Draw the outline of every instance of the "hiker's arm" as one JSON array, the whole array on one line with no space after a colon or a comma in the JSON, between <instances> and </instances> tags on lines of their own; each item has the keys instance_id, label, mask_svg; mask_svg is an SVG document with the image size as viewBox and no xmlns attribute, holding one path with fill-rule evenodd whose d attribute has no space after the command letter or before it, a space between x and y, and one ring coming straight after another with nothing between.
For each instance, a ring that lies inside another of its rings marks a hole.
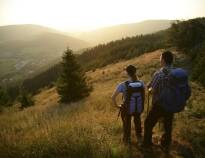
<instances>
[{"instance_id":1,"label":"hiker's arm","mask_svg":"<svg viewBox=\"0 0 205 158\"><path fill-rule=\"evenodd\" d=\"M112 101L115 107L119 107L117 103L116 98L116 97L121 93L116 90L113 94L111 98L112 98Z\"/></svg>"},{"instance_id":2,"label":"hiker's arm","mask_svg":"<svg viewBox=\"0 0 205 158\"><path fill-rule=\"evenodd\" d=\"M151 81L152 82L149 82L148 86L147 84L148 91L152 91L150 90L157 88L159 81L159 74L160 73L156 72L153 77Z\"/></svg>"}]
</instances>

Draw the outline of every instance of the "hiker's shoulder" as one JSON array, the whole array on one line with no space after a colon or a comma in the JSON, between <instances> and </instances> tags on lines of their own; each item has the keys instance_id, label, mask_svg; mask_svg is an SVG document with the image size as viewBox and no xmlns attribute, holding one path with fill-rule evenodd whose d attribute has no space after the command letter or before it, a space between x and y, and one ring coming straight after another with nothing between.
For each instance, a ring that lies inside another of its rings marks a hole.
<instances>
[{"instance_id":1,"label":"hiker's shoulder","mask_svg":"<svg viewBox=\"0 0 205 158\"><path fill-rule=\"evenodd\" d=\"M153 77L159 76L163 74L163 68L160 68L160 69L154 72Z\"/></svg>"},{"instance_id":2,"label":"hiker's shoulder","mask_svg":"<svg viewBox=\"0 0 205 158\"><path fill-rule=\"evenodd\" d=\"M138 80L144 87L145 84L143 80L142 80Z\"/></svg>"},{"instance_id":3,"label":"hiker's shoulder","mask_svg":"<svg viewBox=\"0 0 205 158\"><path fill-rule=\"evenodd\" d=\"M124 81L120 83L117 85L117 91L120 92L124 92L126 88L126 83L127 81ZM128 81L128 82L129 82L130 81Z\"/></svg>"},{"instance_id":4,"label":"hiker's shoulder","mask_svg":"<svg viewBox=\"0 0 205 158\"><path fill-rule=\"evenodd\" d=\"M125 87L126 85L126 83L130 83L130 81L128 80L126 80L117 84L119 85L116 87Z\"/></svg>"},{"instance_id":5,"label":"hiker's shoulder","mask_svg":"<svg viewBox=\"0 0 205 158\"><path fill-rule=\"evenodd\" d=\"M127 80L120 82L119 85L125 85L126 83L130 83L132 81L128 80Z\"/></svg>"},{"instance_id":6,"label":"hiker's shoulder","mask_svg":"<svg viewBox=\"0 0 205 158\"><path fill-rule=\"evenodd\" d=\"M167 66L160 69L161 76L165 76L177 68L173 67L174 66Z\"/></svg>"}]
</instances>

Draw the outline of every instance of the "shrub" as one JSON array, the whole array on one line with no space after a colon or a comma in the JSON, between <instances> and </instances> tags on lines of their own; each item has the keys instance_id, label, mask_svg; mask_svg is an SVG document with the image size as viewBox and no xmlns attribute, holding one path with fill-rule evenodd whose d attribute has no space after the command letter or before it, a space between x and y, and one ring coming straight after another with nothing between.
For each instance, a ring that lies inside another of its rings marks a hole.
<instances>
[{"instance_id":1,"label":"shrub","mask_svg":"<svg viewBox=\"0 0 205 158\"><path fill-rule=\"evenodd\" d=\"M18 99L21 104L21 105L22 110L24 108L30 107L30 106L34 105L34 102L31 95L26 92L25 90L21 90L21 93Z\"/></svg>"}]
</instances>

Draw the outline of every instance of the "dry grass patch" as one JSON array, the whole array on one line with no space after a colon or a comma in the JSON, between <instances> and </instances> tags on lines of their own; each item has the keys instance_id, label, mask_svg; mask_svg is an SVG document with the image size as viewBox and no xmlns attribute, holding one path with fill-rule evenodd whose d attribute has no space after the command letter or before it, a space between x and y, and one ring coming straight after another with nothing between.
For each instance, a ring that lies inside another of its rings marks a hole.
<instances>
[{"instance_id":1,"label":"dry grass patch","mask_svg":"<svg viewBox=\"0 0 205 158\"><path fill-rule=\"evenodd\" d=\"M136 141L134 135L132 138L133 146L132 150L129 150L121 144L121 137L122 131L120 118L117 121L117 115L118 111L112 106L110 97L116 85L126 79L126 76L121 72L126 65L131 64L136 65L143 74L144 75L140 78L146 82L150 79L152 72L156 70L159 66L158 62L161 50L155 52L143 55L128 61L124 61L104 67L93 72L88 72L89 82L93 84L93 90L90 96L78 102L67 105L67 104L58 104L58 97L55 88L42 91L41 93L35 96L36 105L22 111L8 112L0 115L0 157L5 158L9 157L12 158L57 158L82 158L108 158L145 157L146 154L142 152L136 147ZM194 96L199 96L191 99L189 107L194 106L178 116L176 127L177 138L191 143L193 139L187 134L182 132L183 130L191 131L186 121L192 122L193 118L190 114L193 114L194 110L198 112L197 108L201 109L201 105L205 103L204 96L205 96L204 89L199 90L198 86L194 84ZM159 158L163 156L162 151L157 150L152 156ZM200 136L199 139L201 139L201 130L197 128ZM198 155L203 152L201 150L197 151ZM175 153L173 157L180 156ZM194 129L197 124L193 124ZM199 121L198 123L204 127ZM185 137L181 138L183 134ZM144 119L144 114L142 116Z\"/></svg>"}]
</instances>

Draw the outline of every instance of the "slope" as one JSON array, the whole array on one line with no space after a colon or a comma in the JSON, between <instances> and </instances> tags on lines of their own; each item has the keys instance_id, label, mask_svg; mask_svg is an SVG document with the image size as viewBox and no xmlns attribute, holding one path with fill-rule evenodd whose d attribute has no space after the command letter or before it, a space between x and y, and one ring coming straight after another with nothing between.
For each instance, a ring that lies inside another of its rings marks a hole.
<instances>
[{"instance_id":1,"label":"slope","mask_svg":"<svg viewBox=\"0 0 205 158\"><path fill-rule=\"evenodd\" d=\"M93 84L94 89L89 97L78 102L67 105L58 103L58 97L55 88L44 90L39 94L35 96L36 103L34 107L28 108L22 111L18 111L18 105L3 112L0 116L0 157L31 158L37 157L40 158L47 157L54 158L63 158L67 157L74 158L80 157L89 158L105 157L108 158L133 157L158 158L167 157L156 145L152 153L144 152L137 147L133 131L132 142L132 148L130 149L123 146L120 139L122 130L120 119L116 120L118 111L112 106L110 97L117 83L121 82L127 78L122 70L127 64L132 64L138 66L138 72L143 75L141 79L146 83L150 80L150 76L159 66L158 62L161 50L150 53L146 53L140 57L110 65L94 71L87 72L88 82ZM205 110L203 105L205 104L205 89L192 82L193 95L185 112L178 114L175 118L173 139L174 139L170 157L176 158L181 157L189 158L193 157L192 148L196 157L202 158L204 154L204 140L203 134L205 129L204 118ZM183 55L177 53L177 64L186 64L187 58ZM160 131L157 126L154 131L154 142L158 143ZM146 117L146 112L143 112L142 118Z\"/></svg>"},{"instance_id":2,"label":"slope","mask_svg":"<svg viewBox=\"0 0 205 158\"><path fill-rule=\"evenodd\" d=\"M62 32L49 28L41 26L35 25L13 25L9 26L1 26L0 29L0 78L3 82L15 81L26 77L34 73L45 66L53 62L60 57L67 46L68 46L74 50L79 50L88 47L89 45L88 43L73 37L67 36Z\"/></svg>"},{"instance_id":3,"label":"slope","mask_svg":"<svg viewBox=\"0 0 205 158\"><path fill-rule=\"evenodd\" d=\"M88 32L80 33L75 33L77 34L70 33L71 35L86 41L94 45L106 43L111 41L118 40L123 38L130 37L143 34L148 34L156 32L162 30L164 30L170 27L172 22L175 22L172 20L149 20L145 21L136 23L124 24L108 27L103 28Z\"/></svg>"},{"instance_id":4,"label":"slope","mask_svg":"<svg viewBox=\"0 0 205 158\"><path fill-rule=\"evenodd\" d=\"M3 42L13 40L20 40L31 39L36 36L40 35L42 33L47 32L51 32L56 33L59 31L46 27L37 25L29 24L24 24L20 25L12 25L0 26L0 35L1 33L0 41Z\"/></svg>"}]
</instances>

